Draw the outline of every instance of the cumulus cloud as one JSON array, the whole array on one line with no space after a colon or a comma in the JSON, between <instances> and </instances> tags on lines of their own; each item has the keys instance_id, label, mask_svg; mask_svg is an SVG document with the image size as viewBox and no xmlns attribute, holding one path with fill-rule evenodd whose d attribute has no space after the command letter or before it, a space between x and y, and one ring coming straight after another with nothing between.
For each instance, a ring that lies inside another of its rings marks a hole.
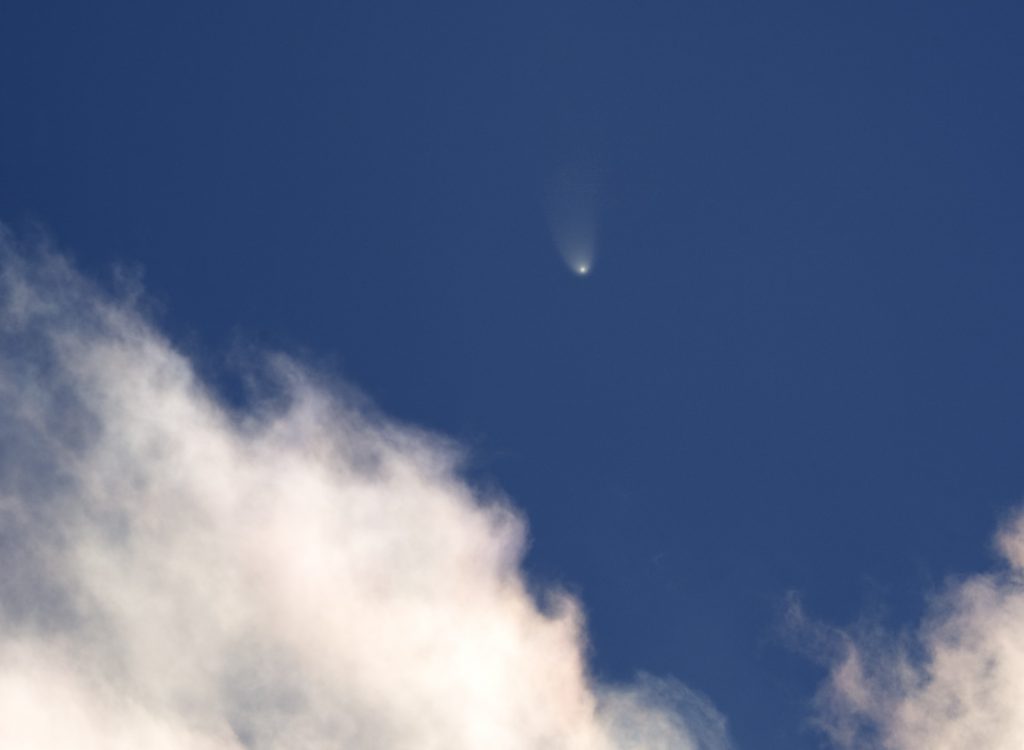
<instances>
[{"instance_id":1,"label":"cumulus cloud","mask_svg":"<svg viewBox=\"0 0 1024 750\"><path fill-rule=\"evenodd\" d=\"M832 652L831 674L818 696L821 724L839 747L893 750L1017 750L1024 747L1024 513L1007 522L997 535L996 544L1005 562L1005 569L966 578L953 584L932 602L929 613L917 631L899 638L876 633L858 637L803 624L803 631L818 636L817 642Z\"/></svg>"},{"instance_id":2,"label":"cumulus cloud","mask_svg":"<svg viewBox=\"0 0 1024 750\"><path fill-rule=\"evenodd\" d=\"M482 496L459 475L459 450L441 438L383 419L285 358L267 358L274 386L242 408L226 406L198 377L193 366L124 297L101 292L57 256L35 252L31 261L6 238L0 268L0 748L209 750L345 748L349 750L716 750L728 746L723 720L704 700L676 683L645 678L630 686L599 685L587 671L581 609L571 597L549 590L538 602L520 571L525 529L520 515L503 499Z\"/></svg>"}]
</instances>

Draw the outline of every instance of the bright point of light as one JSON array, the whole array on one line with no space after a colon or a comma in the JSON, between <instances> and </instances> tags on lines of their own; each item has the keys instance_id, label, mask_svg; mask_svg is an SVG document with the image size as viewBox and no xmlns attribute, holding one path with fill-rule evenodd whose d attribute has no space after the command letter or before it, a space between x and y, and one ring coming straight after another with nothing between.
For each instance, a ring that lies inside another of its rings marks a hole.
<instances>
[{"instance_id":1,"label":"bright point of light","mask_svg":"<svg viewBox=\"0 0 1024 750\"><path fill-rule=\"evenodd\" d=\"M586 264L581 264L575 269L579 275L587 275L589 272L589 266Z\"/></svg>"}]
</instances>

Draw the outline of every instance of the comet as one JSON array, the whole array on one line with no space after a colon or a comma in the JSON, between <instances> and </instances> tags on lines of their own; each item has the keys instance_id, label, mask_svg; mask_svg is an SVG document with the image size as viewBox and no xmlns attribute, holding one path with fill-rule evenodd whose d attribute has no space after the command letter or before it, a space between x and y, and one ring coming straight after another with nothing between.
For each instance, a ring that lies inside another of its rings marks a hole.
<instances>
[{"instance_id":1,"label":"comet","mask_svg":"<svg viewBox=\"0 0 1024 750\"><path fill-rule=\"evenodd\" d=\"M550 182L548 192L548 212L550 226L555 246L562 259L572 273L579 276L587 276L592 272L597 252L597 216L599 187L595 169L562 169Z\"/></svg>"}]
</instances>

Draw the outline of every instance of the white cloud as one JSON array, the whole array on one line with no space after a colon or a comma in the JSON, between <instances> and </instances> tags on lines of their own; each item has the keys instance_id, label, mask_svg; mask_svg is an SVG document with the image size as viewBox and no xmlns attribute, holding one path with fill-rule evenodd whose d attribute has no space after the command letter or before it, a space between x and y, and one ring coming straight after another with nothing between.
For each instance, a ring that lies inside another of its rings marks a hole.
<instances>
[{"instance_id":1,"label":"white cloud","mask_svg":"<svg viewBox=\"0 0 1024 750\"><path fill-rule=\"evenodd\" d=\"M1024 748L1024 514L1004 525L997 537L997 545L1008 565L1005 569L959 580L932 602L928 616L915 633L899 639L877 635L855 638L837 632L824 639L835 655L829 678L819 695L820 721L839 747L894 750L1017 750Z\"/></svg>"},{"instance_id":2,"label":"white cloud","mask_svg":"<svg viewBox=\"0 0 1024 750\"><path fill-rule=\"evenodd\" d=\"M678 750L727 747L723 722L708 704L679 685L647 679L631 687L600 686L587 673L582 617L575 601L554 591L542 607L530 596L519 566L525 535L521 517L500 498L482 498L458 474L459 451L441 439L373 416L286 359L270 358L277 390L242 410L228 408L198 379L191 364L124 300L105 295L52 255L25 261L6 239L0 282L0 736L0 748L88 748L434 750Z\"/></svg>"}]
</instances>

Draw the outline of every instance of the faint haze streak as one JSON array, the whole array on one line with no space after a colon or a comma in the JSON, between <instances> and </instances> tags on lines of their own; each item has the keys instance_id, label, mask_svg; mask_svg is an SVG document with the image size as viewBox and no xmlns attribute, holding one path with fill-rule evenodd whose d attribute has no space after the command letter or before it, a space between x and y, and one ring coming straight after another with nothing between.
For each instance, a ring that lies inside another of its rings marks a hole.
<instances>
[{"instance_id":1,"label":"faint haze streak","mask_svg":"<svg viewBox=\"0 0 1024 750\"><path fill-rule=\"evenodd\" d=\"M126 302L100 292L56 256L41 254L30 262L6 240L0 267L0 747L22 749L293 750L720 750L728 745L723 721L707 702L677 683L643 678L630 687L596 683L587 670L582 612L572 597L550 590L543 608L532 597L521 570L525 523L505 499L481 496L459 476L459 450L439 437L387 420L343 397L288 358L267 357L273 388L253 395L248 407L229 409L198 379L191 363Z\"/></svg>"}]
</instances>

